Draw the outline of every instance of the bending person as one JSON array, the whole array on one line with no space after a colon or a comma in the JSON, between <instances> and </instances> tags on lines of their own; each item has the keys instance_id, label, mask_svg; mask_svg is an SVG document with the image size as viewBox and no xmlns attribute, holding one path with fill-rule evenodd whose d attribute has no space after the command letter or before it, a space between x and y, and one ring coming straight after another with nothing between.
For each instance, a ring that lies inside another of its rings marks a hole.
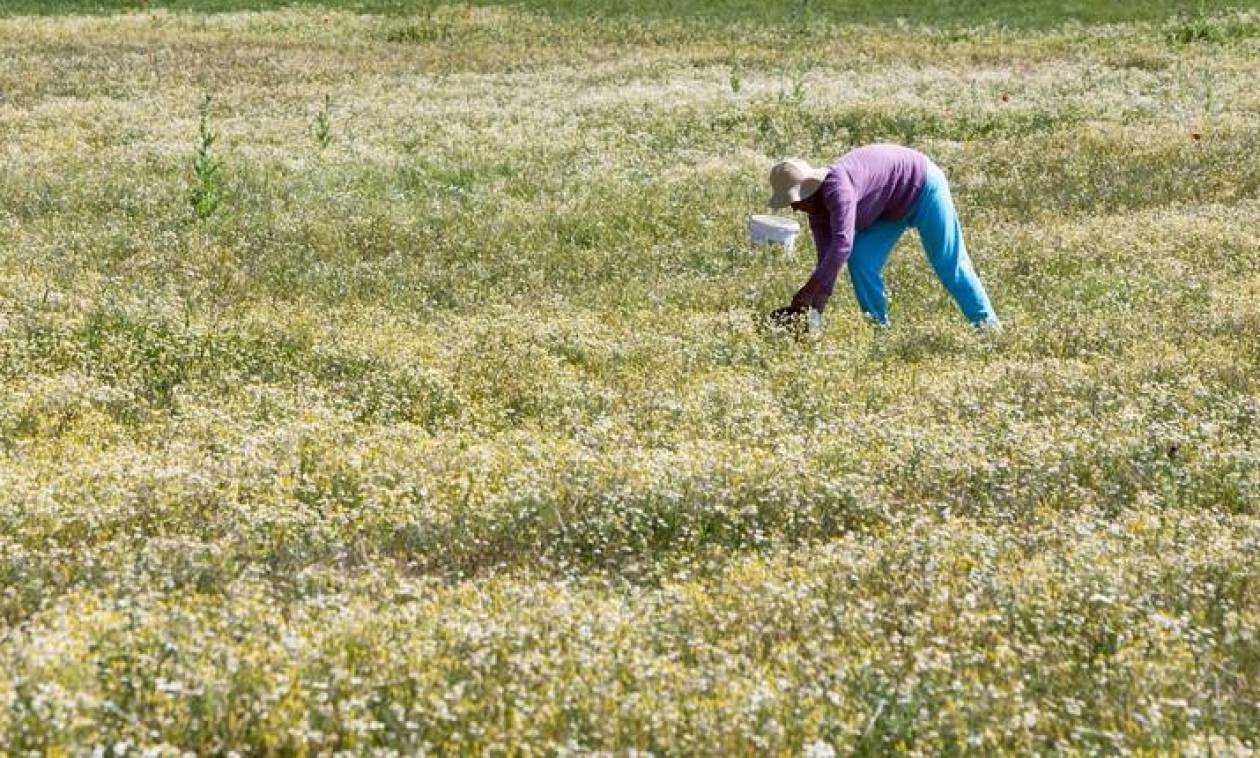
<instances>
[{"instance_id":1,"label":"bending person","mask_svg":"<svg viewBox=\"0 0 1260 758\"><path fill-rule=\"evenodd\" d=\"M888 325L888 300L882 272L895 244L908 227L917 229L926 254L936 274L968 320L981 329L1000 329L1000 323L967 253L960 224L945 175L926 155L902 146L882 144L860 147L845 154L828 168L814 168L801 159L787 159L772 167L769 178L773 193L769 203L772 208L789 207L807 213L818 256L816 269L788 306L771 314L778 320L794 319L812 309L821 313L831 295L839 270L847 262L858 305L879 325Z\"/></svg>"}]
</instances>

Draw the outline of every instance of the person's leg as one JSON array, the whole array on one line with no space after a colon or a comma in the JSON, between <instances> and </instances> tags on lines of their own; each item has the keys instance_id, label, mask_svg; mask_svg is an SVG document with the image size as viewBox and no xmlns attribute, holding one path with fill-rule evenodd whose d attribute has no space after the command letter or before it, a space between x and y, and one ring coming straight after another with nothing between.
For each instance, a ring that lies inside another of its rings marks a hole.
<instances>
[{"instance_id":1,"label":"person's leg","mask_svg":"<svg viewBox=\"0 0 1260 758\"><path fill-rule=\"evenodd\" d=\"M892 249L907 227L903 222L880 221L858 232L855 236L853 250L847 265L857 301L864 314L883 326L887 324L888 299L882 273Z\"/></svg>"},{"instance_id":2,"label":"person's leg","mask_svg":"<svg viewBox=\"0 0 1260 758\"><path fill-rule=\"evenodd\" d=\"M935 272L964 315L976 326L999 326L997 316L967 253L960 222L953 203L948 183L939 168L931 166L920 198L916 204L911 220L918 231L926 254Z\"/></svg>"}]
</instances>

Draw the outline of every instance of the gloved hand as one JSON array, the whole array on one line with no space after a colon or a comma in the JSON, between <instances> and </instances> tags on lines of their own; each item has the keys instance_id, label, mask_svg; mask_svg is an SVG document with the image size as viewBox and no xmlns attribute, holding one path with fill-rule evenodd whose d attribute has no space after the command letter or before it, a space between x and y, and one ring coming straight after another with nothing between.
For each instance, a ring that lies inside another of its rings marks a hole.
<instances>
[{"instance_id":1,"label":"gloved hand","mask_svg":"<svg viewBox=\"0 0 1260 758\"><path fill-rule=\"evenodd\" d=\"M820 327L820 317L818 312L803 306L795 306L792 305L772 310L761 319L761 325L764 331L785 332L795 337L800 338Z\"/></svg>"},{"instance_id":2,"label":"gloved hand","mask_svg":"<svg viewBox=\"0 0 1260 758\"><path fill-rule=\"evenodd\" d=\"M798 306L789 305L789 306L778 308L768 313L765 317L766 322L770 325L786 328L796 324L803 324L806 316L806 307Z\"/></svg>"}]
</instances>

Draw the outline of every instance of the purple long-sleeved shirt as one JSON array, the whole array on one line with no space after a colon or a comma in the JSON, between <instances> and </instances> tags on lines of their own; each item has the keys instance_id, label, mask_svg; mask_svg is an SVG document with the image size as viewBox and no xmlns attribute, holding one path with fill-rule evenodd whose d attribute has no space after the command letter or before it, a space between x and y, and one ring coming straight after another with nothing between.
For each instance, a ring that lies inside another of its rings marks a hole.
<instances>
[{"instance_id":1,"label":"purple long-sleeved shirt","mask_svg":"<svg viewBox=\"0 0 1260 758\"><path fill-rule=\"evenodd\" d=\"M924 184L929 162L926 156L909 148L888 144L876 144L857 148L841 156L831 167L820 189L795 207L807 211L818 257L816 268L810 278L793 298L792 305L800 307L813 307L821 312L832 293L839 270L851 255L856 233L880 220L901 220L910 211Z\"/></svg>"}]
</instances>

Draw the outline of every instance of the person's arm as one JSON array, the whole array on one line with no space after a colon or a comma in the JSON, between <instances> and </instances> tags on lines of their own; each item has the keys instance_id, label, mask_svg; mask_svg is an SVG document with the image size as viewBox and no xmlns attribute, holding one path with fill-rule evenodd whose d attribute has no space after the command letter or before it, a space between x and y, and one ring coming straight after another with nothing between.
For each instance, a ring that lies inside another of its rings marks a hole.
<instances>
[{"instance_id":1,"label":"person's arm","mask_svg":"<svg viewBox=\"0 0 1260 758\"><path fill-rule=\"evenodd\" d=\"M828 214L824 213L812 214L808 215L808 219L813 240L815 244L816 256L816 265L821 262L829 240L831 235Z\"/></svg>"},{"instance_id":2,"label":"person's arm","mask_svg":"<svg viewBox=\"0 0 1260 758\"><path fill-rule=\"evenodd\" d=\"M856 206L850 189L839 182L826 182L821 189L825 213L810 216L810 224L818 256L816 268L810 278L792 299L792 307L802 310L813 308L821 313L831 295L840 269L851 255L855 230L855 219Z\"/></svg>"}]
</instances>

